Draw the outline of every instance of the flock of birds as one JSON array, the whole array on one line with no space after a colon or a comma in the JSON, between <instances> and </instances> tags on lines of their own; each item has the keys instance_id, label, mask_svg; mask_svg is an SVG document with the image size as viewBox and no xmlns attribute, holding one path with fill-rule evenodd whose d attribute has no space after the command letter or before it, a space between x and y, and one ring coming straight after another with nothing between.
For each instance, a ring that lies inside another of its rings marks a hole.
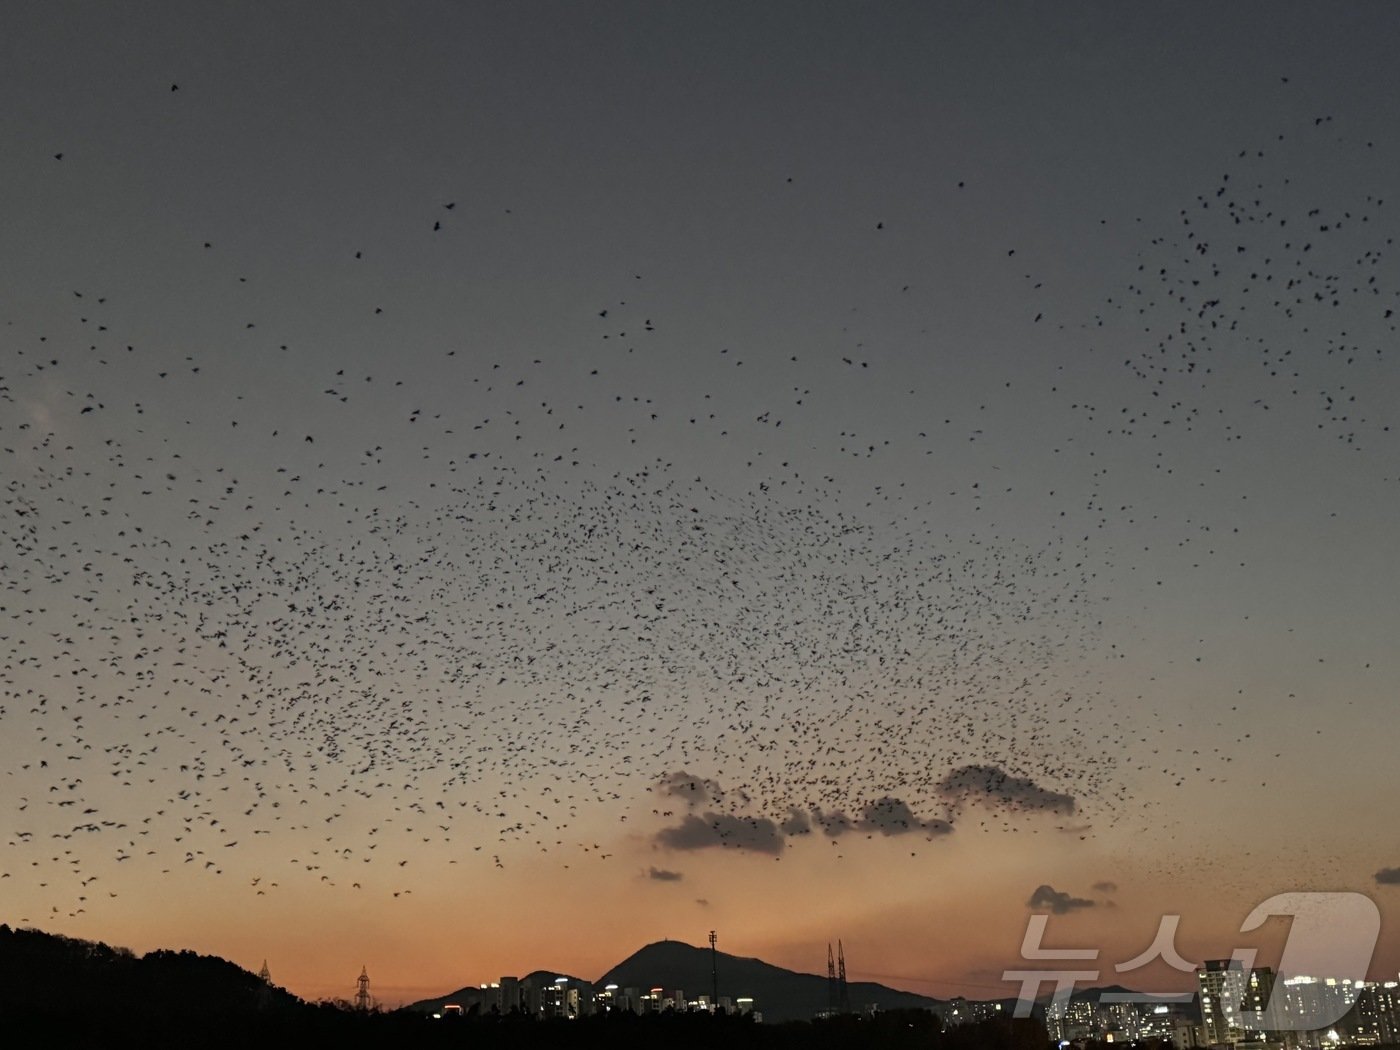
<instances>
[{"instance_id":1,"label":"flock of birds","mask_svg":"<svg viewBox=\"0 0 1400 1050\"><path fill-rule=\"evenodd\" d=\"M263 895L293 876L350 890L410 893L425 845L451 862L501 867L526 849L609 860L613 849L577 832L604 813L669 851L724 847L780 856L800 838L909 834L911 844L969 830L1025 829L1079 835L1134 806L1133 779L1226 775L1230 740L1205 767L1197 754L1159 754L1151 715L1119 712L1103 690L1105 597L1133 555L1104 536L1128 516L1087 459L1081 488L1050 500L1042 520L978 520L999 495L984 477L946 492L860 481L862 463L904 455L951 455L982 432L941 419L871 435L830 424L811 404L874 397L881 359L856 347L817 361L796 354L743 371L744 355L718 347L694 389L653 391L637 361L665 359L665 302L640 305L642 277L579 324L578 352L561 361L527 350L492 362L447 350L430 362L388 356L375 367L287 343L258 315L185 350L143 345L137 321L100 288L72 289L66 318L38 320L6 307L0 358L0 710L4 744L0 878L42 889L52 917L76 918L108 896L91 883L114 865L219 877L254 840L288 857L287 871L253 874L245 890ZM1392 356L1400 287L1384 197L1311 200L1266 150L1247 149L1170 224L1145 218L1137 269L1086 319L1035 306L1025 338L1056 327L1094 369L1127 371L1136 384L1122 405L1075 399L1071 382L1046 393L1082 439L1140 449L1141 464L1170 472L1174 433L1238 440L1253 413L1306 401L1322 434L1364 452L1387 440ZM191 250L214 290L248 285L208 242ZM1323 119L1302 131L1307 150L1351 149ZM746 415L736 406L753 384L771 383L773 409ZM455 201L424 219L424 236L451 236Z\"/></svg>"}]
</instances>

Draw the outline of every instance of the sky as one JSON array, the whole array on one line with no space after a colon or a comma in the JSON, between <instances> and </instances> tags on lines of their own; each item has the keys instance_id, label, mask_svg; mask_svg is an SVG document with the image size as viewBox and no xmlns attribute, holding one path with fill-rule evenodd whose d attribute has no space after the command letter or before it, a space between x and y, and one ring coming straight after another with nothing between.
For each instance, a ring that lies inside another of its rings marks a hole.
<instances>
[{"instance_id":1,"label":"sky","mask_svg":"<svg viewBox=\"0 0 1400 1050\"><path fill-rule=\"evenodd\" d=\"M1278 892L1361 892L1382 914L1370 975L1400 972L1400 842L1382 814L1393 794L1400 489L1396 133L1398 8L1388 4L510 4L113 4L9 3L0 21L0 921L146 950L174 946L222 955L309 998L350 995L362 964L391 1005L542 967L593 979L645 943L670 937L817 973L838 936L853 975L933 995L1008 996L1029 917L1049 912L1046 944L1099 948L1104 982L1170 991L1191 981L1165 963L1118 973L1177 914L1177 950L1194 962L1252 945L1276 957L1287 923L1239 932L1252 908Z\"/></svg>"}]
</instances>

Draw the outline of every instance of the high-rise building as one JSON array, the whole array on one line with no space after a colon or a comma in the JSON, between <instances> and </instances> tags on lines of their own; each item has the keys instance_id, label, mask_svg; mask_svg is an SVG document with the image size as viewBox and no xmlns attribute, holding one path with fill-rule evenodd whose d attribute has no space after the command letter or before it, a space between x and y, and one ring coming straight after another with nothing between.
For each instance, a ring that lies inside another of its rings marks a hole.
<instances>
[{"instance_id":1,"label":"high-rise building","mask_svg":"<svg viewBox=\"0 0 1400 1050\"><path fill-rule=\"evenodd\" d=\"M499 982L498 1005L500 1012L504 1014L523 1009L522 991L519 978L511 976L502 976Z\"/></svg>"},{"instance_id":2,"label":"high-rise building","mask_svg":"<svg viewBox=\"0 0 1400 1050\"><path fill-rule=\"evenodd\" d=\"M1400 1041L1400 981L1367 982L1359 993L1352 1018L1351 1033L1353 1042L1359 1045L1392 1045Z\"/></svg>"},{"instance_id":3,"label":"high-rise building","mask_svg":"<svg viewBox=\"0 0 1400 1050\"><path fill-rule=\"evenodd\" d=\"M1400 981L1374 982L1357 979L1299 975L1286 978L1279 983L1279 1013L1285 1018L1290 1044L1304 1050L1325 1050L1340 1045L1368 1046L1393 1044L1400 1040ZM1328 1022L1324 1027L1317 1027L1324 1020Z\"/></svg>"},{"instance_id":4,"label":"high-rise building","mask_svg":"<svg viewBox=\"0 0 1400 1050\"><path fill-rule=\"evenodd\" d=\"M1237 960L1209 960L1196 973L1200 992L1202 1023L1208 1046L1234 1046L1238 1044L1263 1042L1275 1035L1278 1025L1263 1019L1270 1006L1274 983L1274 972L1268 967L1245 970Z\"/></svg>"},{"instance_id":5,"label":"high-rise building","mask_svg":"<svg viewBox=\"0 0 1400 1050\"><path fill-rule=\"evenodd\" d=\"M1355 1004L1364 982L1326 977L1321 978L1305 975L1284 977L1278 984L1277 1012L1284 1019L1286 1028L1294 1035L1292 1041L1300 1046L1321 1047L1336 1041L1327 1038L1329 1028L1317 1029L1318 1019L1327 1019L1330 1024L1348 1014Z\"/></svg>"}]
</instances>

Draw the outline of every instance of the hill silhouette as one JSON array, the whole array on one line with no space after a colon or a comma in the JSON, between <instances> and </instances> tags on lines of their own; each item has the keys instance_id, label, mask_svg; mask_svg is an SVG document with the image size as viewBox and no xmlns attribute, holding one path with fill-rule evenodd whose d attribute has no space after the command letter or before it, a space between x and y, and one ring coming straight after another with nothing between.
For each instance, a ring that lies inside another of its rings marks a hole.
<instances>
[{"instance_id":1,"label":"hill silhouette","mask_svg":"<svg viewBox=\"0 0 1400 1050\"><path fill-rule=\"evenodd\" d=\"M189 951L156 950L141 957L124 948L28 929L13 929L0 924L0 1015L70 1014L79 1000L83 1010L129 1016L143 1013L170 1017L205 1016L294 1011L305 1006L300 999L226 960Z\"/></svg>"},{"instance_id":2,"label":"hill silhouette","mask_svg":"<svg viewBox=\"0 0 1400 1050\"><path fill-rule=\"evenodd\" d=\"M268 1037L325 1029L333 1012L309 1004L226 960L189 951L156 950L140 956L125 948L0 924L0 1015L7 1035L30 1044L72 1047L182 1047L197 1044L207 1048L261 1045Z\"/></svg>"},{"instance_id":3,"label":"hill silhouette","mask_svg":"<svg viewBox=\"0 0 1400 1050\"><path fill-rule=\"evenodd\" d=\"M718 952L717 957L719 996L732 998L752 997L766 1022L810 1019L828 1007L828 981L826 976L789 970L757 959ZM595 982L598 988L613 982L621 987L680 989L690 998L711 993L711 953L709 947L696 947L680 941L664 940L648 944L612 968ZM911 1009L937 1010L944 1001L870 982L848 982L848 996L851 1009L860 1011L873 1004L884 1010Z\"/></svg>"},{"instance_id":4,"label":"hill silhouette","mask_svg":"<svg viewBox=\"0 0 1400 1050\"><path fill-rule=\"evenodd\" d=\"M482 1008L480 997L480 985L466 985L444 995L416 1001L402 1008L407 1011L421 1013L429 1013L440 1012L446 1004L454 1003L465 1008L468 1013L491 1013L491 1007ZM537 969L521 977L522 984L533 980L546 983L554 981L557 977L568 977L570 981L578 982L582 979L559 970Z\"/></svg>"}]
</instances>

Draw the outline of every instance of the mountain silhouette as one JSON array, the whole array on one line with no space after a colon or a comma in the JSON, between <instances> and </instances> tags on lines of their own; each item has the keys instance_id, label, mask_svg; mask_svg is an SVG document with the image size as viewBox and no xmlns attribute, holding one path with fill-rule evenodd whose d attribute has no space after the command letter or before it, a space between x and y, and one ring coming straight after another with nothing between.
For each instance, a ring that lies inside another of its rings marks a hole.
<instances>
[{"instance_id":1,"label":"mountain silhouette","mask_svg":"<svg viewBox=\"0 0 1400 1050\"><path fill-rule=\"evenodd\" d=\"M828 1008L828 980L826 976L789 970L757 959L717 952L718 995L732 999L751 997L766 1023L809 1019ZM645 992L654 987L663 987L668 994L679 989L690 999L711 993L711 950L707 947L696 947L680 941L664 940L645 946L609 970L594 983L597 988L616 983L621 988L636 987ZM851 1009L859 1012L874 1004L882 1010L907 1009L938 1010L944 1001L870 982L848 982L848 997Z\"/></svg>"}]
</instances>

